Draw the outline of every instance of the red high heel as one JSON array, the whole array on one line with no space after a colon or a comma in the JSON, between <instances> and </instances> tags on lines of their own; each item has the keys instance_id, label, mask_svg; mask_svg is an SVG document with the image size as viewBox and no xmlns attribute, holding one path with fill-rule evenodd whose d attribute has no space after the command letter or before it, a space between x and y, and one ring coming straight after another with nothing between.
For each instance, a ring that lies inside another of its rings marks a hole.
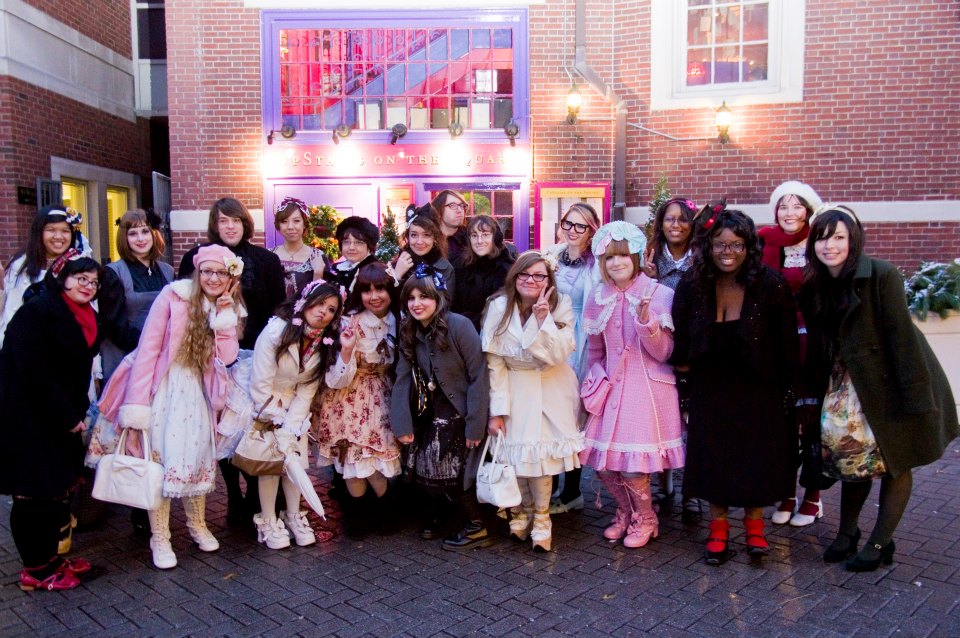
<instances>
[{"instance_id":1,"label":"red high heel","mask_svg":"<svg viewBox=\"0 0 960 638\"><path fill-rule=\"evenodd\" d=\"M714 519L709 523L710 535L706 544L706 551L705 562L709 565L720 565L726 562L737 553L729 548L728 540L729 534L729 522L725 519Z\"/></svg>"},{"instance_id":2,"label":"red high heel","mask_svg":"<svg viewBox=\"0 0 960 638\"><path fill-rule=\"evenodd\" d=\"M42 590L51 591L69 590L79 586L80 582L76 575L70 571L57 571L47 577L41 581L31 574L29 570L25 569L20 572L20 579L18 584L21 590L26 591Z\"/></svg>"}]
</instances>

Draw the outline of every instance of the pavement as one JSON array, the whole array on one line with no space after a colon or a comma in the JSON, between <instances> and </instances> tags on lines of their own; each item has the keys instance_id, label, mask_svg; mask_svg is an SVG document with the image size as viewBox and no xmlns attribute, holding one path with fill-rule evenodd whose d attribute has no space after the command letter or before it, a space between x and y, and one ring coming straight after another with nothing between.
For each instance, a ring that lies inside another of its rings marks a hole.
<instances>
[{"instance_id":1,"label":"pavement","mask_svg":"<svg viewBox=\"0 0 960 638\"><path fill-rule=\"evenodd\" d=\"M336 502L325 498L329 516L325 522L311 516L313 525L335 532L332 540L317 546L274 551L258 546L250 533L225 527L226 501L222 489L208 498L208 519L222 546L218 552L203 554L189 541L180 504L174 503L173 544L181 564L169 572L153 569L146 539L133 536L125 508L111 507L102 525L75 533L73 550L104 569L101 575L72 591L22 593L16 585L20 563L8 529L10 497L0 497L0 637L32 636L124 636L287 636L357 638L397 636L451 638L470 636L551 637L655 636L664 638L757 636L809 638L960 637L960 441L954 441L940 461L916 471L913 497L895 537L897 550L893 567L858 575L819 560L838 524L839 488L824 493L825 517L807 528L776 527L769 535L773 551L762 563L752 563L745 554L739 512L734 512L733 546L742 551L723 567L706 566L702 559L707 524L684 525L678 508L661 515L660 537L644 549L630 550L601 538L613 508L604 493L602 512L595 504L599 483L586 471L583 483L589 502L583 511L554 516L554 552L534 555L529 545L507 540L505 523L496 518L498 542L493 547L461 553L442 551L438 541L421 541L409 523L399 534L352 541L342 534ZM876 488L865 508L861 527L870 530L876 510ZM326 471L310 470L322 495L330 482Z\"/></svg>"}]
</instances>

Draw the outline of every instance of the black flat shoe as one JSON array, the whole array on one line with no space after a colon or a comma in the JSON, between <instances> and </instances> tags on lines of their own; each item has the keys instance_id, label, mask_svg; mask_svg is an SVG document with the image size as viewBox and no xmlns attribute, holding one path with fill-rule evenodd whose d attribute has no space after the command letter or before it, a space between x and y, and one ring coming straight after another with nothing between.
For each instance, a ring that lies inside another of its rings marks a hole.
<instances>
[{"instance_id":1,"label":"black flat shoe","mask_svg":"<svg viewBox=\"0 0 960 638\"><path fill-rule=\"evenodd\" d=\"M442 546L443 550L456 551L464 551L479 547L487 547L491 545L496 541L489 534L485 527L471 523L455 535L444 539Z\"/></svg>"},{"instance_id":2,"label":"black flat shoe","mask_svg":"<svg viewBox=\"0 0 960 638\"><path fill-rule=\"evenodd\" d=\"M703 513L702 502L696 498L689 498L682 501L682 511L681 515L683 523L695 523L701 521L703 517Z\"/></svg>"},{"instance_id":3,"label":"black flat shoe","mask_svg":"<svg viewBox=\"0 0 960 638\"><path fill-rule=\"evenodd\" d=\"M846 563L846 570L853 572L866 572L875 571L881 564L888 566L892 564L895 551L895 544L892 540L884 546L878 544L866 545L862 551L851 558ZM863 558L863 552L874 550L879 554L874 558Z\"/></svg>"},{"instance_id":4,"label":"black flat shoe","mask_svg":"<svg viewBox=\"0 0 960 638\"><path fill-rule=\"evenodd\" d=\"M824 553L823 557L824 563L837 563L845 560L857 553L857 547L861 536L861 532L858 527L853 535L842 532L838 532L835 539Z\"/></svg>"},{"instance_id":5,"label":"black flat shoe","mask_svg":"<svg viewBox=\"0 0 960 638\"><path fill-rule=\"evenodd\" d=\"M668 493L658 488L652 495L653 504L660 507L669 506L674 502L676 495L676 491L673 490Z\"/></svg>"}]
</instances>

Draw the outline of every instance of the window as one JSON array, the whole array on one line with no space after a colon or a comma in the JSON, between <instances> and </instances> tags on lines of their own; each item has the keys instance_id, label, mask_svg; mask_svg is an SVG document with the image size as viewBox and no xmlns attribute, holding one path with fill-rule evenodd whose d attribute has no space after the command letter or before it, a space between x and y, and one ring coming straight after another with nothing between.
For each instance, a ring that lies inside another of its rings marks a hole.
<instances>
[{"instance_id":1,"label":"window","mask_svg":"<svg viewBox=\"0 0 960 638\"><path fill-rule=\"evenodd\" d=\"M87 203L88 199L88 184L84 181L62 178L62 198L64 206L72 208L81 213L82 219L80 229L84 236L89 238L90 234L90 221L88 217L88 207Z\"/></svg>"},{"instance_id":2,"label":"window","mask_svg":"<svg viewBox=\"0 0 960 638\"><path fill-rule=\"evenodd\" d=\"M344 125L355 131L385 130L402 123L412 132L445 130L457 122L469 133L502 128L513 118L525 115L527 95L526 81L516 82L515 68L523 68L519 56L525 56L525 12L508 11L481 19L466 11L449 18L406 17L398 12L393 20L362 14L328 12L287 15L265 12L264 49L274 52L264 65L265 127L276 130L287 124L299 132L330 131Z\"/></svg>"},{"instance_id":3,"label":"window","mask_svg":"<svg viewBox=\"0 0 960 638\"><path fill-rule=\"evenodd\" d=\"M129 193L127 188L112 186L107 186L106 191L107 217L107 235L109 246L109 250L111 261L116 261L120 259L119 251L117 245L115 229L118 227L119 220L128 209L128 201Z\"/></svg>"},{"instance_id":4,"label":"window","mask_svg":"<svg viewBox=\"0 0 960 638\"><path fill-rule=\"evenodd\" d=\"M802 101L805 0L654 0L652 5L651 40L651 105L653 109L686 108L713 106L721 100L742 104L793 102Z\"/></svg>"},{"instance_id":5,"label":"window","mask_svg":"<svg viewBox=\"0 0 960 638\"><path fill-rule=\"evenodd\" d=\"M514 241L513 223L514 213L514 196L515 190L457 190L469 206L465 216L465 222L475 215L487 215L494 218L502 230L505 241ZM441 191L437 190L428 193L431 200Z\"/></svg>"}]
</instances>

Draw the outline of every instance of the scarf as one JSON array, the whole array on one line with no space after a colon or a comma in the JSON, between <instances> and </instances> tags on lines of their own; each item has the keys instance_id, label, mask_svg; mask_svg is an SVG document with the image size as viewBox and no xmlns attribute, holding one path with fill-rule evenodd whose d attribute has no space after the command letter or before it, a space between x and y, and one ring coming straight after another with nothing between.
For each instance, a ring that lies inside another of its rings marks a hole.
<instances>
[{"instance_id":1,"label":"scarf","mask_svg":"<svg viewBox=\"0 0 960 638\"><path fill-rule=\"evenodd\" d=\"M69 298L65 292L61 292L61 296L80 327L87 343L88 347L92 347L97 337L97 325L95 312L89 303L83 304L78 304Z\"/></svg>"},{"instance_id":2,"label":"scarf","mask_svg":"<svg viewBox=\"0 0 960 638\"><path fill-rule=\"evenodd\" d=\"M310 357L318 351L322 341L323 330L309 327L305 323L303 333L303 337L301 343L301 355L300 362L301 368Z\"/></svg>"},{"instance_id":3,"label":"scarf","mask_svg":"<svg viewBox=\"0 0 960 638\"><path fill-rule=\"evenodd\" d=\"M785 247L797 245L806 241L810 231L810 224L805 224L803 228L798 232L793 234L789 234L785 232L777 225L764 230L763 234L764 246L762 254L762 262L768 266L779 272L781 269L781 249Z\"/></svg>"}]
</instances>

